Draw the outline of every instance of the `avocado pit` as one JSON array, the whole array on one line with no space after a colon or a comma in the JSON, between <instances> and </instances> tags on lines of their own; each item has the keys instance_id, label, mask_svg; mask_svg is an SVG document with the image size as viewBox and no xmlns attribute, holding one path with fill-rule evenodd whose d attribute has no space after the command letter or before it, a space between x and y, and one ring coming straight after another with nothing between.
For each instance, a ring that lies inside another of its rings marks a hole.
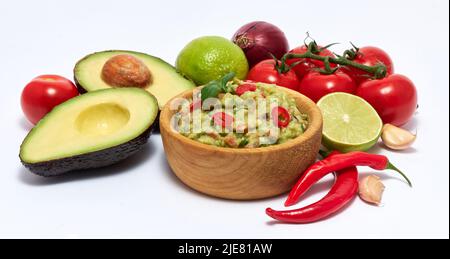
<instances>
[{"instance_id":1,"label":"avocado pit","mask_svg":"<svg viewBox=\"0 0 450 259\"><path fill-rule=\"evenodd\" d=\"M109 59L104 65L101 74L103 81L109 85L115 87L137 87L144 88L149 86L152 82L152 76L150 71L146 65L139 59L131 55L125 54L120 54L122 55L117 55Z\"/></svg>"}]
</instances>

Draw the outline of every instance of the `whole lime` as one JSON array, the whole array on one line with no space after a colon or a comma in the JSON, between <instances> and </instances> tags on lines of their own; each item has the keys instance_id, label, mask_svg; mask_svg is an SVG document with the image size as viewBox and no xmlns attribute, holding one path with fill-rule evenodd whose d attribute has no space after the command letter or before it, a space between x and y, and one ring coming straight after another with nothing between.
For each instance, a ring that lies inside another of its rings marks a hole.
<instances>
[{"instance_id":1,"label":"whole lime","mask_svg":"<svg viewBox=\"0 0 450 259\"><path fill-rule=\"evenodd\" d=\"M248 62L242 49L226 38L215 36L205 36L192 41L179 53L176 63L176 67L179 72L192 80L198 85L203 85L211 81L216 80L231 72L236 73L236 77L243 80L247 75L249 67Z\"/></svg>"}]
</instances>

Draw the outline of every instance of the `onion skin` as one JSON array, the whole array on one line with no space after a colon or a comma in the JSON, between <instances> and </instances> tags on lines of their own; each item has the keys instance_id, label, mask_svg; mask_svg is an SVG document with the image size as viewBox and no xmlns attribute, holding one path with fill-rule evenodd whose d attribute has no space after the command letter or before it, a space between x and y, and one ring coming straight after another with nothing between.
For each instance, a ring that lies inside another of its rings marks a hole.
<instances>
[{"instance_id":1,"label":"onion skin","mask_svg":"<svg viewBox=\"0 0 450 259\"><path fill-rule=\"evenodd\" d=\"M270 54L274 55L277 59L281 59L283 55L289 51L289 45L285 34L276 26L266 22L260 21L255 21L242 26L235 34L231 40L243 50L248 60L250 67L252 67L261 61L266 59L273 58Z\"/></svg>"}]
</instances>

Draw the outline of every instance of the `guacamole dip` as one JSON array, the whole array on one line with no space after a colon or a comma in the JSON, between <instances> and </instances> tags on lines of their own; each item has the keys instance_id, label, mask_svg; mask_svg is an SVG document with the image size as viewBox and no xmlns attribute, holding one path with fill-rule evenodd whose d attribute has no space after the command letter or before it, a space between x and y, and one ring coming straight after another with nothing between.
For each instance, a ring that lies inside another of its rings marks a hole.
<instances>
[{"instance_id":1,"label":"guacamole dip","mask_svg":"<svg viewBox=\"0 0 450 259\"><path fill-rule=\"evenodd\" d=\"M210 98L202 102L200 91L194 92L194 99L186 101L176 116L176 127L179 133L193 140L206 144L220 147L239 148L257 148L284 143L300 136L308 128L308 117L299 110L293 97L289 96L280 86L261 83L255 83L236 80L228 82L216 98Z\"/></svg>"}]
</instances>

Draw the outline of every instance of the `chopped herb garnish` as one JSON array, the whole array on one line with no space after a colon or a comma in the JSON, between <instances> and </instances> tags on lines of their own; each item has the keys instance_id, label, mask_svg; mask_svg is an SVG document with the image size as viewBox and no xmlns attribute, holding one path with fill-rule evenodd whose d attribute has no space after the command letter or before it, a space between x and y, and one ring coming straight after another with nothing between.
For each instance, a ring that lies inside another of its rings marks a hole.
<instances>
[{"instance_id":1,"label":"chopped herb garnish","mask_svg":"<svg viewBox=\"0 0 450 259\"><path fill-rule=\"evenodd\" d=\"M249 144L249 140L247 139L243 139L239 144L239 148L243 148L244 147L248 144Z\"/></svg>"},{"instance_id":2,"label":"chopped herb garnish","mask_svg":"<svg viewBox=\"0 0 450 259\"><path fill-rule=\"evenodd\" d=\"M227 90L227 83L232 80L235 76L235 72L230 72L220 79L209 82L201 91L201 97L202 101L204 101L209 98L216 98L221 93L225 93Z\"/></svg>"}]
</instances>

